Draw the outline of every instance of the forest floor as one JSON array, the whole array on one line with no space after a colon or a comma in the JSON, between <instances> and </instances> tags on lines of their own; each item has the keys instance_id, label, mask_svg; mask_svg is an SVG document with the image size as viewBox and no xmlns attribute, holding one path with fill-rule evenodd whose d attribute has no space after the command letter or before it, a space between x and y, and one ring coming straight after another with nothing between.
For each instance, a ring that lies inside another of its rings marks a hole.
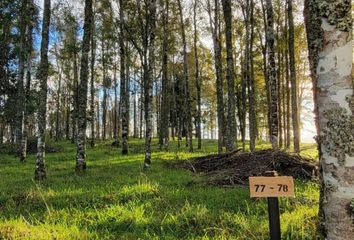
<instances>
[{"instance_id":1,"label":"forest floor","mask_svg":"<svg viewBox=\"0 0 354 240\"><path fill-rule=\"evenodd\" d=\"M204 176L187 170L168 167L167 162L206 155L216 151L216 141L203 140L203 149L190 153L183 147L177 152L176 142L171 142L171 152L160 152L155 138L153 142L152 167L147 171L141 171L144 154L144 140L130 138L130 154L122 157L119 149L111 148L111 141L101 142L93 149L88 146L87 151L88 170L83 174L76 174L74 170L75 164L75 145L65 141L49 144L60 146L62 151L46 154L47 179L40 183L33 181L35 154L30 155L26 163L21 164L14 156L0 153L0 239L171 239L268 239L268 222L266 199L250 199L248 187L242 186L222 187L208 184ZM281 225L283 239L320 239L316 231L319 192L318 184L312 181L296 180L296 198L284 198L280 199ZM316 146L312 144L302 145L303 154L316 158ZM270 145L258 145L258 149L266 149Z\"/></svg>"}]
</instances>

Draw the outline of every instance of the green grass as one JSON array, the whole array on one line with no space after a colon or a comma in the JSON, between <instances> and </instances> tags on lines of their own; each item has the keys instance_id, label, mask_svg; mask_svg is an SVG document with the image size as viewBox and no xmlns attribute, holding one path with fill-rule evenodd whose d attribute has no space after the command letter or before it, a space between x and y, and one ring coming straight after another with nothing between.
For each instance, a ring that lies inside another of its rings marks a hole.
<instances>
[{"instance_id":1,"label":"green grass","mask_svg":"<svg viewBox=\"0 0 354 240\"><path fill-rule=\"evenodd\" d=\"M148 171L141 171L143 159L143 140L130 139L130 155L122 156L119 149L111 149L109 142L101 143L94 149L88 147L87 152L88 168L85 174L76 174L74 170L75 164L75 146L68 142L52 143L61 145L64 151L46 155L47 173L47 180L39 183L32 180L34 169L35 155L30 155L27 162L22 164L14 157L7 155L0 155L0 239L170 239L268 239L268 220L266 199L249 199L248 187L239 187L225 188L207 185L204 177L185 170L168 168L164 162L176 159L184 159L209 153L216 152L216 141L203 140L203 149L189 154L184 147L177 151L176 142L171 142L171 152L160 152L154 139L152 165ZM296 181L296 199L281 199L280 206L283 239L320 239L316 232L318 204L318 187L316 183ZM306 145L307 152L314 153L314 146ZM260 149L268 146L260 144Z\"/></svg>"}]
</instances>

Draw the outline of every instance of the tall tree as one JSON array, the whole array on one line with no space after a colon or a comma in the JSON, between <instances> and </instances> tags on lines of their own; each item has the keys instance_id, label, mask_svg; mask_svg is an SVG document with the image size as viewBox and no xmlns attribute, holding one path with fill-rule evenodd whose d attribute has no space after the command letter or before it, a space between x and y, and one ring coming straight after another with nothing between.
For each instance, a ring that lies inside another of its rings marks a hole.
<instances>
[{"instance_id":1,"label":"tall tree","mask_svg":"<svg viewBox=\"0 0 354 240\"><path fill-rule=\"evenodd\" d=\"M191 104L189 88L189 71L188 67L187 50L187 45L185 33L185 24L183 14L183 10L181 2L181 0L178 0L179 11L181 27L181 31L183 47L183 79L184 91L186 95L185 98L184 102L185 110L185 116L187 124L187 132L189 151L193 153L193 129L191 110Z\"/></svg>"},{"instance_id":2,"label":"tall tree","mask_svg":"<svg viewBox=\"0 0 354 240\"><path fill-rule=\"evenodd\" d=\"M36 180L42 180L46 178L45 159L45 140L46 118L47 89L48 67L49 69L48 55L49 35L49 31L51 12L51 0L44 0L44 6L42 26L42 37L40 53L40 63L38 71L38 78L40 82L40 88L39 97L40 99L38 107L38 131L37 154L35 173L35 177Z\"/></svg>"},{"instance_id":3,"label":"tall tree","mask_svg":"<svg viewBox=\"0 0 354 240\"><path fill-rule=\"evenodd\" d=\"M111 80L107 75L107 59L108 57L106 51L107 53L108 48L106 45L106 40L104 36L104 34L102 34L101 44L101 48L102 68L102 80L103 90L102 109L102 130L103 128L102 136L102 140L106 140L107 134L107 106L108 90L110 87Z\"/></svg>"},{"instance_id":4,"label":"tall tree","mask_svg":"<svg viewBox=\"0 0 354 240\"><path fill-rule=\"evenodd\" d=\"M201 79L199 71L199 58L197 44L198 39L197 36L197 12L198 0L194 0L193 13L194 33L194 48L195 68L195 78L197 94L197 109L196 126L197 124L196 131L196 135L198 139L198 149L201 149L201 138L202 140L201 131L201 118L202 120L201 111Z\"/></svg>"},{"instance_id":5,"label":"tall tree","mask_svg":"<svg viewBox=\"0 0 354 240\"><path fill-rule=\"evenodd\" d=\"M170 96L171 92L170 79L168 75L168 42L169 26L168 28L169 20L169 0L166 0L164 5L163 16L163 25L162 60L162 94L161 115L160 138L160 148L168 151L169 141L169 131L170 109Z\"/></svg>"},{"instance_id":6,"label":"tall tree","mask_svg":"<svg viewBox=\"0 0 354 240\"><path fill-rule=\"evenodd\" d=\"M149 35L150 35L149 39L149 43L147 47L148 53L148 66L146 63L145 66L147 69L145 72L146 76L144 80L144 102L145 124L145 151L144 168L149 167L151 163L151 148L152 126L152 99L153 95L152 91L153 85L153 70L155 63L155 48L156 14L156 0L148 0L148 17L149 19L147 24Z\"/></svg>"},{"instance_id":7,"label":"tall tree","mask_svg":"<svg viewBox=\"0 0 354 240\"><path fill-rule=\"evenodd\" d=\"M93 14L92 7L92 0L85 0L85 5L84 30L83 37L81 58L80 79L79 87L78 92L79 96L78 101L78 128L77 145L76 168L77 171L82 171L86 169L86 132L87 120L86 113L87 103L88 81L88 57L90 49L90 40L92 32L92 18Z\"/></svg>"},{"instance_id":8,"label":"tall tree","mask_svg":"<svg viewBox=\"0 0 354 240\"><path fill-rule=\"evenodd\" d=\"M33 37L32 37L34 25L35 9L34 5L33 0L27 0L21 3L27 7L26 11L23 11L20 17L25 19L21 20L21 24L26 24L25 29L26 27L25 33L26 35L23 39L21 35L22 46L24 48L20 50L20 58L24 57L25 64L26 70L26 82L22 79L24 85L22 86L23 90L21 90L23 95L19 97L19 100L25 101L22 104L23 109L22 119L23 117L22 130L22 135L20 153L20 160L25 161L27 153L28 123L29 107L31 84L31 75L33 43ZM21 65L19 63L19 68Z\"/></svg>"},{"instance_id":9,"label":"tall tree","mask_svg":"<svg viewBox=\"0 0 354 240\"><path fill-rule=\"evenodd\" d=\"M236 133L235 99L235 95L234 70L233 49L232 38L232 17L231 0L222 0L225 24L225 32L227 55L227 70L226 74L228 89L228 103L227 114L226 141L226 151L232 151L235 149Z\"/></svg>"},{"instance_id":10,"label":"tall tree","mask_svg":"<svg viewBox=\"0 0 354 240\"><path fill-rule=\"evenodd\" d=\"M211 5L210 0L207 0L207 9L209 17L209 23L212 34L214 50L215 65L216 79L216 84L217 106L218 132L218 152L221 153L222 151L224 140L224 132L225 134L224 127L225 120L224 111L223 89L222 62L221 46L220 33L220 13L219 4L218 0L214 0L215 5L214 8L214 19L212 16L212 9Z\"/></svg>"},{"instance_id":11,"label":"tall tree","mask_svg":"<svg viewBox=\"0 0 354 240\"><path fill-rule=\"evenodd\" d=\"M91 141L90 143L91 147L95 147L95 73L96 75L95 68L96 48L96 39L95 32L96 34L95 15L95 9L93 9L91 37L91 60L90 64L91 72L90 70L91 75L90 82L90 111L91 131Z\"/></svg>"},{"instance_id":12,"label":"tall tree","mask_svg":"<svg viewBox=\"0 0 354 240\"><path fill-rule=\"evenodd\" d=\"M250 39L248 47L249 47L249 53L248 58L250 73L248 88L249 110L249 123L250 145L250 151L254 151L255 150L257 131L256 107L256 101L255 97L256 93L255 81L254 60L253 52L254 38L254 28L255 24L254 13L254 1L250 0L249 6L249 10L250 28L251 29L250 34Z\"/></svg>"},{"instance_id":13,"label":"tall tree","mask_svg":"<svg viewBox=\"0 0 354 240\"><path fill-rule=\"evenodd\" d=\"M129 110L129 103L128 99L129 97L127 80L126 69L126 48L124 38L123 23L124 25L124 13L125 9L124 8L123 1L119 0L120 26L119 48L120 50L120 93L121 97L120 100L122 124L122 155L128 154L128 140Z\"/></svg>"},{"instance_id":14,"label":"tall tree","mask_svg":"<svg viewBox=\"0 0 354 240\"><path fill-rule=\"evenodd\" d=\"M326 239L339 239L348 240L354 237L354 226L352 220L352 213L350 209L350 203L353 199L354 185L353 177L354 149L353 143L354 135L354 104L352 70L353 59L352 52L352 26L351 1L324 1L306 0L304 11L307 35L311 75L313 81L317 132L319 136L318 141L320 162L321 182L320 211L321 220L324 226Z\"/></svg>"},{"instance_id":15,"label":"tall tree","mask_svg":"<svg viewBox=\"0 0 354 240\"><path fill-rule=\"evenodd\" d=\"M272 149L278 149L278 120L277 97L277 71L275 62L274 39L274 30L273 11L272 0L266 0L266 13L267 23L266 38L268 50L268 64L269 62L268 74L270 90L270 110L269 108L270 114L270 138L272 145Z\"/></svg>"},{"instance_id":16,"label":"tall tree","mask_svg":"<svg viewBox=\"0 0 354 240\"><path fill-rule=\"evenodd\" d=\"M59 140L61 137L60 114L61 114L61 100L62 82L62 75L61 71L62 67L61 67L59 62L62 61L58 58L60 58L58 51L58 46L57 42L54 46L54 50L56 57L56 61L58 80L58 85L56 97L56 104L55 123L55 141L59 141Z\"/></svg>"},{"instance_id":17,"label":"tall tree","mask_svg":"<svg viewBox=\"0 0 354 240\"><path fill-rule=\"evenodd\" d=\"M290 71L291 93L291 98L292 116L292 120L294 143L294 151L299 153L300 149L300 135L299 122L298 99L298 94L297 89L298 89L296 77L295 58L294 35L294 26L293 13L292 0L287 0L288 10L287 8L288 16L289 37L288 41L289 47L289 57Z\"/></svg>"},{"instance_id":18,"label":"tall tree","mask_svg":"<svg viewBox=\"0 0 354 240\"><path fill-rule=\"evenodd\" d=\"M15 134L15 142L18 144L21 155L19 160L24 161L25 159L26 153L24 153L26 146L21 143L23 131L23 117L25 97L24 81L25 71L26 57L26 53L25 49L26 43L27 15L26 11L27 5L27 1L22 1L20 8L19 27L18 25L20 37L19 43L18 64L17 89L17 106L18 106L15 118L16 125Z\"/></svg>"}]
</instances>

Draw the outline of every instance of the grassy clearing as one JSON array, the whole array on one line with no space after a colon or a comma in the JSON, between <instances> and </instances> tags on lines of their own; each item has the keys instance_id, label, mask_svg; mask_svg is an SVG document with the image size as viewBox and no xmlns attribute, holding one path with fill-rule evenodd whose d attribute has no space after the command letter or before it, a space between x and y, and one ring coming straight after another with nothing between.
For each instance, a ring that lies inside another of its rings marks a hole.
<instances>
[{"instance_id":1,"label":"grassy clearing","mask_svg":"<svg viewBox=\"0 0 354 240\"><path fill-rule=\"evenodd\" d=\"M203 150L191 154L182 149L177 151L176 142L172 142L170 152L160 152L154 140L153 164L150 170L143 172L141 168L143 157L143 140L130 139L130 155L122 156L119 149L112 149L109 143L99 143L95 149L87 148L88 169L85 174L79 175L74 172L75 146L67 142L55 143L62 146L65 151L46 155L48 178L45 182L37 183L31 180L33 176L35 156L31 155L26 163L21 164L13 156L0 154L0 239L169 239L268 239L267 208L266 199L250 199L247 187L224 188L207 185L202 176L184 170L167 168L164 162L176 159L185 159L216 151L216 141L203 140ZM296 181L296 199L281 199L280 207L283 239L320 239L316 232L318 196L318 185L312 182L302 182ZM315 154L314 145L306 145L306 154ZM260 149L268 146L260 144Z\"/></svg>"}]
</instances>

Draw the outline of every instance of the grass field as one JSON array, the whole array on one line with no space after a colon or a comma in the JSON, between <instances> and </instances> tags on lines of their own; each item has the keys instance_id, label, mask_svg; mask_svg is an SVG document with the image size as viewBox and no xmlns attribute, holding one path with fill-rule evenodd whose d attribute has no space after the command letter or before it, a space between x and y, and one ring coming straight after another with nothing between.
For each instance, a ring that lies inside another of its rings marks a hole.
<instances>
[{"instance_id":1,"label":"grass field","mask_svg":"<svg viewBox=\"0 0 354 240\"><path fill-rule=\"evenodd\" d=\"M266 199L250 199L248 188L243 186L226 188L208 185L203 177L185 170L173 169L166 166L165 162L177 159L185 159L210 153L216 152L216 141L203 140L203 150L190 154L183 148L177 151L176 142L172 142L170 152L160 152L154 139L152 165L148 171L141 171L143 159L143 140L130 139L130 152L128 156L122 156L119 149L112 149L108 141L104 144L100 142L95 149L87 148L88 169L85 174L79 175L75 173L75 146L67 142L53 143L61 146L63 150L57 153L47 154L46 158L47 170L47 180L40 183L33 181L35 155L30 155L27 162L22 164L13 156L2 154L0 158L0 239L170 239L268 239L268 222ZM296 199L281 199L280 206L283 239L320 239L316 231L319 191L317 183L296 181ZM306 145L303 154L316 155L315 145ZM261 144L260 148L267 147Z\"/></svg>"}]
</instances>

